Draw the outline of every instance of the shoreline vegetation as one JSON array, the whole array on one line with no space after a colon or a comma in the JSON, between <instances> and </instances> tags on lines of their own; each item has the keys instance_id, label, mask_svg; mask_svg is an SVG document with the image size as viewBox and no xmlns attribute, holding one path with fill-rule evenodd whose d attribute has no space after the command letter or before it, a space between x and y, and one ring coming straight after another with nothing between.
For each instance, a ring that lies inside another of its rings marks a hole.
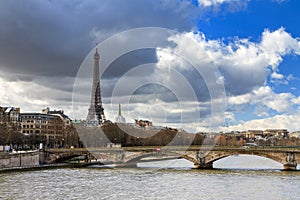
<instances>
[{"instance_id":1,"label":"shoreline vegetation","mask_svg":"<svg viewBox=\"0 0 300 200\"><path fill-rule=\"evenodd\" d=\"M185 145L207 145L230 146L241 147L246 145L249 143L254 143L258 146L300 146L300 138L277 137L259 138L247 138L241 134L215 133L189 133L185 131L171 128L157 129L143 129L120 123L113 123L109 124L105 124L99 130L99 127L88 127L81 125L75 125L78 134L82 143L85 147L102 146L108 143L116 143L121 144L122 147L137 146L163 146L170 145L168 146Z\"/></svg>"}]
</instances>

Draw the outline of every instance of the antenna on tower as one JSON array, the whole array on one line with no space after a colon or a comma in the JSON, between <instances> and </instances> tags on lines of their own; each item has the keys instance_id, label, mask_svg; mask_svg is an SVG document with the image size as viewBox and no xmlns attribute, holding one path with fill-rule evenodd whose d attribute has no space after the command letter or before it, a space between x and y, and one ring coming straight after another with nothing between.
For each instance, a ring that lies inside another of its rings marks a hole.
<instances>
[{"instance_id":1,"label":"antenna on tower","mask_svg":"<svg viewBox=\"0 0 300 200\"><path fill-rule=\"evenodd\" d=\"M98 47L97 49L98 43L99 42L94 43L96 44L96 52L94 53L98 53Z\"/></svg>"}]
</instances>

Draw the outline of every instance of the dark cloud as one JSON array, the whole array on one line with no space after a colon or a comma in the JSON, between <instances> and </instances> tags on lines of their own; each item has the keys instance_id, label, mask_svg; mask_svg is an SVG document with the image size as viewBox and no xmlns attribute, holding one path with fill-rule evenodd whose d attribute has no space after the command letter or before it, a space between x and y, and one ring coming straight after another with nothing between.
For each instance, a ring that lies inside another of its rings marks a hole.
<instances>
[{"instance_id":1,"label":"dark cloud","mask_svg":"<svg viewBox=\"0 0 300 200\"><path fill-rule=\"evenodd\" d=\"M162 85L156 84L145 84L147 85L143 85L135 90L131 98L132 101L136 103L145 103L147 104L156 99L158 99L164 102L178 102L178 100L176 96L171 90L167 88Z\"/></svg>"},{"instance_id":2,"label":"dark cloud","mask_svg":"<svg viewBox=\"0 0 300 200\"><path fill-rule=\"evenodd\" d=\"M114 77L110 77L110 79L104 79L101 81L103 89L102 92L103 97L110 97L115 95L120 96L126 95L130 95L134 96L136 100L140 102L147 103L152 100L157 98L165 102L171 102L178 101L179 96L181 101L188 101L192 99L197 100L200 102L205 102L211 99L210 93L205 82L200 74L196 70L191 67L188 71L178 71L182 79L178 79L178 75L173 72L168 72L160 71L156 68L155 64L151 65L143 66L141 70L135 70L136 73L126 74L126 72L122 73L120 72L128 70L133 69L135 65L131 66L123 66L121 61L119 66L114 64L115 67L110 69L113 71L109 75L115 75ZM122 88L120 93L113 93L115 87L120 87ZM135 85L135 90L131 91L130 87L126 87L131 84ZM117 85L120 77L124 80L122 85ZM159 80L155 79L160 76ZM104 72L104 78L106 77ZM176 89L173 92L172 89ZM172 68L176 66L171 66Z\"/></svg>"},{"instance_id":3,"label":"dark cloud","mask_svg":"<svg viewBox=\"0 0 300 200\"><path fill-rule=\"evenodd\" d=\"M142 49L138 50L132 51L121 56L117 59L110 65L108 67L104 72L102 76L102 78L106 79L115 78L121 77L123 75L131 69L137 66L150 63L155 63L157 62L156 51L155 49ZM153 73L154 69L153 67L147 67L143 72L143 74L134 74L137 76L146 76L152 73Z\"/></svg>"},{"instance_id":4,"label":"dark cloud","mask_svg":"<svg viewBox=\"0 0 300 200\"><path fill-rule=\"evenodd\" d=\"M17 3L13 1L0 1L0 23L2 27L0 31L0 43L1 67L8 71L16 73L30 74L50 76L57 75L74 75L74 69L78 68L78 63L83 56L80 57L78 52L84 53L84 47L88 46L85 43L79 44L80 39L76 44L76 38L79 38L83 31L77 32L71 27L73 24L67 14L49 2L45 1L29 1L25 2L21 1Z\"/></svg>"},{"instance_id":5,"label":"dark cloud","mask_svg":"<svg viewBox=\"0 0 300 200\"><path fill-rule=\"evenodd\" d=\"M28 0L26 1L0 1L0 60L1 72L11 74L5 80L23 83L27 83L23 93L30 99L38 99L41 105L69 106L72 100L79 104L78 109L81 114L88 110L81 105L88 105L90 96L92 69L93 63L91 50L95 47L96 42L101 43L114 34L134 28L147 27L162 27L176 30L180 32L191 31L195 23L195 16L199 16L195 6L184 0L180 1L168 0L150 0L146 1L134 0L100 0L52 0L46 1ZM109 54L113 54L117 50L134 42L138 42L135 35L131 35L125 41L120 38L104 52L99 49L101 57L105 59L99 61L101 66L108 65L102 77L102 93L104 104L107 97L116 97L118 101L126 95L126 90L118 96L111 95L118 80L131 70L138 66L148 64L144 68L127 75L124 88L137 85L142 86L132 93L132 97L142 99L133 99L138 106L141 102L148 103L156 99L166 103L197 100L201 102L209 101L210 96L204 81L195 70L179 71L183 77L180 80L174 71L169 74L165 71L160 73L155 65L158 61L155 49L148 49L135 50L123 55L109 63ZM153 37L158 42L165 40L159 44L161 48L168 47L173 48L174 43L167 40L167 35L157 35L145 32L145 36L141 39L152 41ZM76 74L85 58L90 58L86 63L85 70L76 83ZM178 122L180 119L178 113L168 116L167 121ZM192 105L188 112L194 113L198 110ZM203 110L202 116L209 115L210 110ZM154 84L142 84L153 81L162 85ZM32 93L32 85L35 86ZM196 96L191 98L194 92Z\"/></svg>"},{"instance_id":6,"label":"dark cloud","mask_svg":"<svg viewBox=\"0 0 300 200\"><path fill-rule=\"evenodd\" d=\"M117 0L113 1L107 0L97 1L93 0L89 1L43 1L30 0L26 1L0 1L0 62L1 68L8 72L48 76L75 76L80 64L83 59L94 45L94 42L98 42L115 33L135 27L154 26L164 27L179 30L190 30L192 26L191 22L188 18L189 8L193 10L193 6L185 2L181 2L168 0L164 1L143 1L133 0L127 1ZM100 30L101 35L93 36L93 30Z\"/></svg>"},{"instance_id":7,"label":"dark cloud","mask_svg":"<svg viewBox=\"0 0 300 200\"><path fill-rule=\"evenodd\" d=\"M240 95L245 94L260 86L264 85L266 78L269 73L268 69L262 70L261 69L257 70L254 66L252 69L243 69L243 65L237 69L225 69L227 70L220 69L221 72L225 79L225 87L227 95L231 96L232 95Z\"/></svg>"}]
</instances>

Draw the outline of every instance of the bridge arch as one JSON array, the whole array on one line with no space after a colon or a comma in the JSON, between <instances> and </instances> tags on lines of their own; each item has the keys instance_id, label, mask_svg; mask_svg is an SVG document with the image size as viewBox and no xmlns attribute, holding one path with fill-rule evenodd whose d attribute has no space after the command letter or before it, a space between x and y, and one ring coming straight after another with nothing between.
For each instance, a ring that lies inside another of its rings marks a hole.
<instances>
[{"instance_id":1,"label":"bridge arch","mask_svg":"<svg viewBox=\"0 0 300 200\"><path fill-rule=\"evenodd\" d=\"M89 158L94 158L100 160L97 162L107 163L126 164L124 163L132 164L137 162L146 157L155 157L153 160L149 159L149 161L182 158L193 163L195 168L203 169L207 168L208 169L213 167L214 162L223 158L230 156L243 154L248 155L254 155L267 158L283 164L284 170L296 170L297 164L300 164L300 151L292 149L292 150L285 149L255 148L244 149L234 148L223 148L207 149L191 148L187 150L176 147L176 148L165 149L160 151L156 151L152 148L145 148L137 149L133 148L124 150L125 149L95 149L91 151L87 151L86 149L49 149L40 153L40 161L44 163L53 163L62 161L79 156L86 156Z\"/></svg>"},{"instance_id":2,"label":"bridge arch","mask_svg":"<svg viewBox=\"0 0 300 200\"><path fill-rule=\"evenodd\" d=\"M145 153L134 155L128 156L130 157L125 158L125 163L135 163L143 159L144 158L154 156L155 154L151 152L152 153Z\"/></svg>"},{"instance_id":3,"label":"bridge arch","mask_svg":"<svg viewBox=\"0 0 300 200\"><path fill-rule=\"evenodd\" d=\"M140 161L144 158L151 157L156 157L156 159L154 159L158 161L161 160L167 160L172 158L173 159L181 158L182 155L175 152L142 152L142 153L129 156L124 159L125 163L136 163Z\"/></svg>"},{"instance_id":4,"label":"bridge arch","mask_svg":"<svg viewBox=\"0 0 300 200\"><path fill-rule=\"evenodd\" d=\"M237 154L239 155L230 156L222 158L213 162L213 168L220 169L242 169L271 170L282 170L284 166L283 164L279 162L269 158L261 156L246 154Z\"/></svg>"},{"instance_id":5,"label":"bridge arch","mask_svg":"<svg viewBox=\"0 0 300 200\"><path fill-rule=\"evenodd\" d=\"M73 158L80 157L84 157L84 160L85 158L87 162L95 157L90 153L86 151L78 151L72 152L73 151L62 152L64 151L56 152L49 152L45 151L44 154L44 156L46 163L59 163L68 161L72 159ZM81 159L83 160L83 158Z\"/></svg>"},{"instance_id":6,"label":"bridge arch","mask_svg":"<svg viewBox=\"0 0 300 200\"><path fill-rule=\"evenodd\" d=\"M268 153L254 152L248 152L244 151L246 152L228 152L220 154L216 154L212 153L213 154L209 154L205 157L206 161L206 164L211 165L215 162L222 159L230 156L239 155L253 155L270 159L271 160L275 161L283 165L284 164L284 160L283 160L281 155Z\"/></svg>"},{"instance_id":7,"label":"bridge arch","mask_svg":"<svg viewBox=\"0 0 300 200\"><path fill-rule=\"evenodd\" d=\"M70 160L70 159L82 156L84 155L78 154L74 154L68 155L68 154L66 155L61 155L56 157L53 161L54 163L58 163Z\"/></svg>"},{"instance_id":8,"label":"bridge arch","mask_svg":"<svg viewBox=\"0 0 300 200\"><path fill-rule=\"evenodd\" d=\"M194 158L194 157L184 154L180 156L182 157L180 158L182 158L191 162L195 164L195 166L198 162L197 159Z\"/></svg>"}]
</instances>

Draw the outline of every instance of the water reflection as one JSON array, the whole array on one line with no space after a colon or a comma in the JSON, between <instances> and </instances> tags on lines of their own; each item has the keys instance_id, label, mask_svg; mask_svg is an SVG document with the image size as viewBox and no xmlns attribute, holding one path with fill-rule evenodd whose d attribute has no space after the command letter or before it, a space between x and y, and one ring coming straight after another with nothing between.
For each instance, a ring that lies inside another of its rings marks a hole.
<instances>
[{"instance_id":1,"label":"water reflection","mask_svg":"<svg viewBox=\"0 0 300 200\"><path fill-rule=\"evenodd\" d=\"M168 169L175 168L186 169L190 169L194 167L194 164L191 162L187 160L183 159L179 159L175 160L168 160L164 161L150 162L142 163L144 162L138 163L138 165L136 166L143 168L164 168Z\"/></svg>"},{"instance_id":2,"label":"water reflection","mask_svg":"<svg viewBox=\"0 0 300 200\"><path fill-rule=\"evenodd\" d=\"M299 199L300 193L299 189L300 175L300 171L294 172L285 172L277 169L282 169L281 164L262 157L245 155L239 155L222 159L214 163L214 167L220 170L191 170L193 163L183 159L146 163L139 163L137 168L124 169L114 168L109 169L101 168L59 169L47 170L4 173L0 174L0 199ZM256 170L258 169L272 169L270 170ZM253 170L242 170L244 169L255 169Z\"/></svg>"},{"instance_id":3,"label":"water reflection","mask_svg":"<svg viewBox=\"0 0 300 200\"><path fill-rule=\"evenodd\" d=\"M138 168L132 169L117 169L84 168L80 169L59 169L38 171L22 172L0 174L1 185L0 190L0 199L299 199L300 194L299 189L300 173L294 172L284 172L277 170L261 171L249 170L197 170L163 169Z\"/></svg>"}]
</instances>

